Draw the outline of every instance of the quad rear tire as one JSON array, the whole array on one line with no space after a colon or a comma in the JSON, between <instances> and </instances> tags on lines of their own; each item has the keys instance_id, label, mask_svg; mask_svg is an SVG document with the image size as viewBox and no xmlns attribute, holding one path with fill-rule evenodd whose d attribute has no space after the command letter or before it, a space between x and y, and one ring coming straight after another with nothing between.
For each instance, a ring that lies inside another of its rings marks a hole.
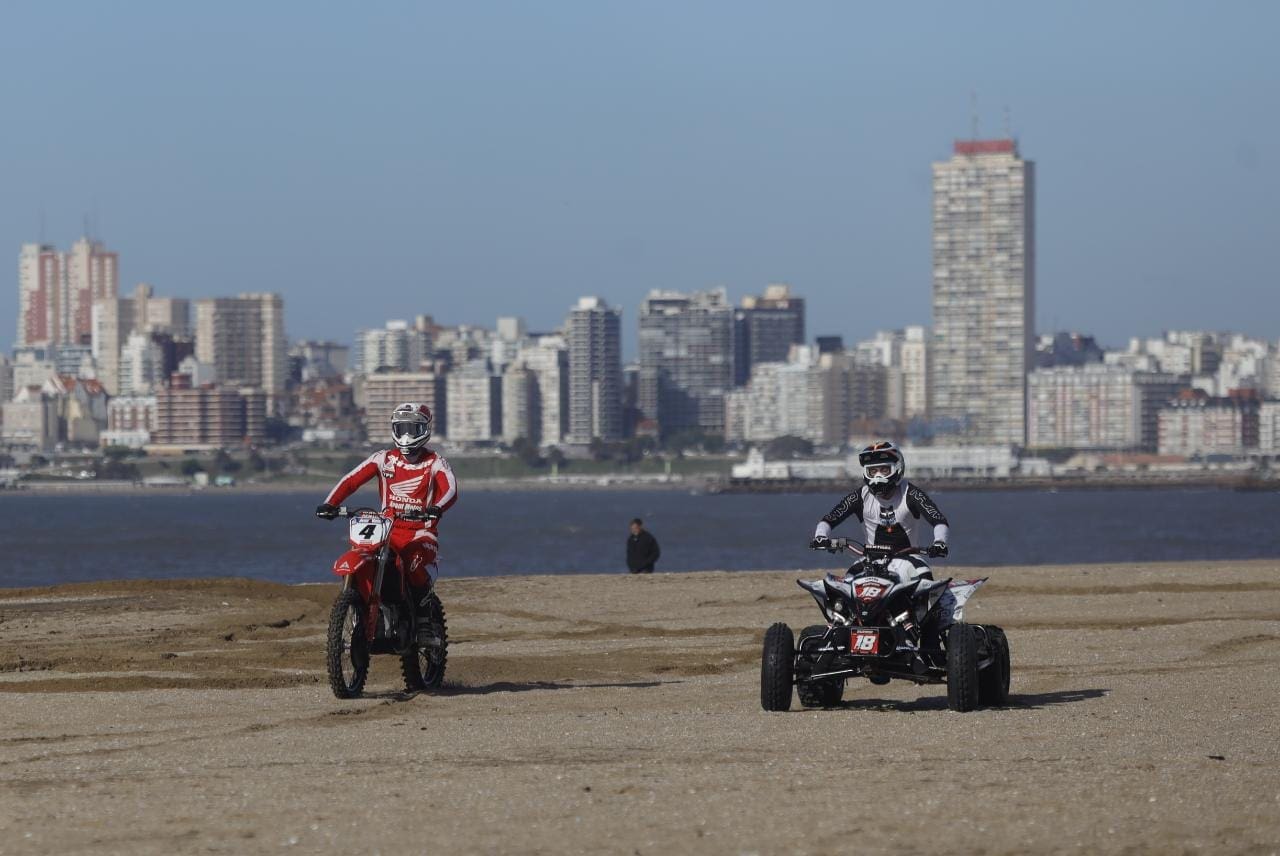
<instances>
[{"instance_id":1,"label":"quad rear tire","mask_svg":"<svg viewBox=\"0 0 1280 856\"><path fill-rule=\"evenodd\" d=\"M795 682L797 696L802 706L808 708L834 707L842 701L845 680L837 678L811 683ZM827 634L829 626L825 624L809 626L800 631L798 638L798 647L804 659L805 641L816 636L819 640Z\"/></svg>"},{"instance_id":2,"label":"quad rear tire","mask_svg":"<svg viewBox=\"0 0 1280 856\"><path fill-rule=\"evenodd\" d=\"M952 711L967 712L976 709L979 705L978 641L975 627L958 621L949 628L947 636L947 686L948 706Z\"/></svg>"},{"instance_id":3,"label":"quad rear tire","mask_svg":"<svg viewBox=\"0 0 1280 856\"><path fill-rule=\"evenodd\" d=\"M794 639L791 629L784 623L775 623L766 632L763 646L761 670L761 705L765 711L788 711L791 705L794 663Z\"/></svg>"},{"instance_id":4,"label":"quad rear tire","mask_svg":"<svg viewBox=\"0 0 1280 856\"><path fill-rule=\"evenodd\" d=\"M332 607L328 627L326 642L327 671L331 688L335 696L340 699L358 698L361 694L368 676L369 655L366 633L366 606L355 588L346 588L339 596Z\"/></svg>"},{"instance_id":5,"label":"quad rear tire","mask_svg":"<svg viewBox=\"0 0 1280 856\"><path fill-rule=\"evenodd\" d=\"M1011 670L1010 650L1006 635L1000 627L986 624L985 629L993 662L979 672L978 682L980 703L984 706L1004 706L1008 701Z\"/></svg>"},{"instance_id":6,"label":"quad rear tire","mask_svg":"<svg viewBox=\"0 0 1280 856\"><path fill-rule=\"evenodd\" d=\"M421 621L429 625L433 636L439 640L439 645L424 649L416 642L401 655L401 669L406 690L412 692L438 688L442 683L447 663L447 626L443 606L433 591L429 596Z\"/></svg>"},{"instance_id":7,"label":"quad rear tire","mask_svg":"<svg viewBox=\"0 0 1280 856\"><path fill-rule=\"evenodd\" d=\"M817 682L797 683L796 690L801 706L808 708L828 708L838 706L842 700L845 683L844 679L835 678L822 680Z\"/></svg>"}]
</instances>

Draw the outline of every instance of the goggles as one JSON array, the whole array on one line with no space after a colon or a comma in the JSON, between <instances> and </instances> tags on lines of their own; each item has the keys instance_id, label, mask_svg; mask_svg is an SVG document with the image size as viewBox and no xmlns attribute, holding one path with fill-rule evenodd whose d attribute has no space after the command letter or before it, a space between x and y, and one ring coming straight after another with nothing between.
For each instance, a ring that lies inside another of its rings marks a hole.
<instances>
[{"instance_id":1,"label":"goggles","mask_svg":"<svg viewBox=\"0 0 1280 856\"><path fill-rule=\"evenodd\" d=\"M868 478L883 477L887 477L891 475L894 469L892 464L884 463L880 464L872 464L864 466L864 472Z\"/></svg>"},{"instance_id":2,"label":"goggles","mask_svg":"<svg viewBox=\"0 0 1280 856\"><path fill-rule=\"evenodd\" d=\"M416 439L425 435L427 431L427 427L423 422L393 422L392 425L393 436L398 439L406 438L411 439Z\"/></svg>"}]
</instances>

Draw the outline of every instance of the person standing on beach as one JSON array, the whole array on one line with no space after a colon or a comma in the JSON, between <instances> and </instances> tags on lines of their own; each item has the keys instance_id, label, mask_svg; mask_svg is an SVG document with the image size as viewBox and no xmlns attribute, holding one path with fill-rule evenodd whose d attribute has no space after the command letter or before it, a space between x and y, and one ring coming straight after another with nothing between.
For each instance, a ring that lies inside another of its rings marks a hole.
<instances>
[{"instance_id":1,"label":"person standing on beach","mask_svg":"<svg viewBox=\"0 0 1280 856\"><path fill-rule=\"evenodd\" d=\"M630 573L637 574L653 573L656 562L660 555L660 548L655 538L651 533L644 529L643 522L640 518L634 518L630 523L630 534L628 538L626 552L627 562Z\"/></svg>"},{"instance_id":2,"label":"person standing on beach","mask_svg":"<svg viewBox=\"0 0 1280 856\"><path fill-rule=\"evenodd\" d=\"M438 525L442 516L458 499L458 487L452 469L444 458L426 446L432 433L433 418L430 408L424 404L403 403L392 412L391 427L395 448L375 452L341 479L315 513L319 518L332 519L337 516L340 504L371 479L378 477L384 515L394 511L398 516L391 529L390 544L399 557L415 602L423 606L433 585L438 549Z\"/></svg>"}]
</instances>

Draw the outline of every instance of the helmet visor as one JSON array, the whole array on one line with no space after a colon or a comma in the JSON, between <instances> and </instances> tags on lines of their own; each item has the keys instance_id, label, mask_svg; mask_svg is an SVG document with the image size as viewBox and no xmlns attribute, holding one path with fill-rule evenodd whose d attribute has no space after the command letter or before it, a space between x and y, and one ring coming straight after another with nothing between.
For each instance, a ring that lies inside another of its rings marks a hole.
<instances>
[{"instance_id":1,"label":"helmet visor","mask_svg":"<svg viewBox=\"0 0 1280 856\"><path fill-rule=\"evenodd\" d=\"M417 421L404 421L402 422L392 422L392 429L394 438L398 440L409 439L409 440L418 439L425 436L427 431L427 424Z\"/></svg>"},{"instance_id":2,"label":"helmet visor","mask_svg":"<svg viewBox=\"0 0 1280 856\"><path fill-rule=\"evenodd\" d=\"M859 461L861 465L865 467L882 463L893 464L900 460L900 456L896 452L885 450L873 450L869 451L864 451L859 454Z\"/></svg>"}]
</instances>

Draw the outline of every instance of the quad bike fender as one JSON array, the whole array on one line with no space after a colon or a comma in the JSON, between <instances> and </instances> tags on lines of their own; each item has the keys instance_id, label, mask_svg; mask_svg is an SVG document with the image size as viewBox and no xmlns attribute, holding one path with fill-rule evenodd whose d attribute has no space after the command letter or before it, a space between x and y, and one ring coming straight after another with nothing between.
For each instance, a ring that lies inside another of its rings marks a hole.
<instances>
[{"instance_id":1,"label":"quad bike fender","mask_svg":"<svg viewBox=\"0 0 1280 856\"><path fill-rule=\"evenodd\" d=\"M795 580L799 586L806 591L813 597L825 615L829 611L829 606L827 594L822 580Z\"/></svg>"},{"instance_id":2,"label":"quad bike fender","mask_svg":"<svg viewBox=\"0 0 1280 856\"><path fill-rule=\"evenodd\" d=\"M989 578L981 578L979 579L952 579L948 581L949 590L955 601L955 605L953 609L953 619L957 622L963 621L963 615L965 604Z\"/></svg>"}]
</instances>

